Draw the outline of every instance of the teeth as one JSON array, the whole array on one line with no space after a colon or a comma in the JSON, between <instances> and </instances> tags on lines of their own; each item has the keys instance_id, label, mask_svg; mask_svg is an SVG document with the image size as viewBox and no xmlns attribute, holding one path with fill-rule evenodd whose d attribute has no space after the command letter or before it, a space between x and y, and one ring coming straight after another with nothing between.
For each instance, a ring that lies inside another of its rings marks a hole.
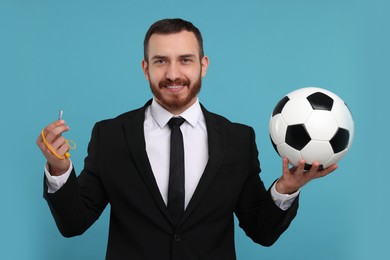
<instances>
[{"instance_id":1,"label":"teeth","mask_svg":"<svg viewBox=\"0 0 390 260\"><path fill-rule=\"evenodd\" d=\"M178 86L167 86L168 89L177 89L183 87L180 85Z\"/></svg>"}]
</instances>

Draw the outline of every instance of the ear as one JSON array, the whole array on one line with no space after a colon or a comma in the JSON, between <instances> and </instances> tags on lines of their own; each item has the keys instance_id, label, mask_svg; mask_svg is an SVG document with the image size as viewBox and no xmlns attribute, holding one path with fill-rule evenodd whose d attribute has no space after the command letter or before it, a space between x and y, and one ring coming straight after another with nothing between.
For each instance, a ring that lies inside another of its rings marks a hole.
<instances>
[{"instance_id":1,"label":"ear","mask_svg":"<svg viewBox=\"0 0 390 260\"><path fill-rule=\"evenodd\" d=\"M204 56L201 61L202 72L201 76L204 77L205 77L209 63L209 60L207 56Z\"/></svg>"},{"instance_id":2,"label":"ear","mask_svg":"<svg viewBox=\"0 0 390 260\"><path fill-rule=\"evenodd\" d=\"M145 77L149 82L148 64L148 62L143 59L141 65L142 65L142 69Z\"/></svg>"}]
</instances>

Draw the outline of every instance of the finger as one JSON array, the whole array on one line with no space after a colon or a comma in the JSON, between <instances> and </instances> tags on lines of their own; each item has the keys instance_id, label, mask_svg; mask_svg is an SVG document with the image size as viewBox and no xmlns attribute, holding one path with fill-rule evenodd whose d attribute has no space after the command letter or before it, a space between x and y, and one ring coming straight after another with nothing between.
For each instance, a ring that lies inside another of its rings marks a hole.
<instances>
[{"instance_id":1,"label":"finger","mask_svg":"<svg viewBox=\"0 0 390 260\"><path fill-rule=\"evenodd\" d=\"M62 159L58 157L65 153L69 150L69 146L66 141L66 139L61 136L62 133L69 130L69 127L66 125L64 120L58 120L45 127L40 135L37 139L37 143L43 154L49 161L56 159L53 158ZM46 135L45 133L46 130Z\"/></svg>"},{"instance_id":2,"label":"finger","mask_svg":"<svg viewBox=\"0 0 390 260\"><path fill-rule=\"evenodd\" d=\"M45 133L51 131L55 128L62 125L65 125L65 121L61 119L62 120L57 120L48 125L44 128L44 131Z\"/></svg>"},{"instance_id":3,"label":"finger","mask_svg":"<svg viewBox=\"0 0 390 260\"><path fill-rule=\"evenodd\" d=\"M69 130L69 126L65 125L60 125L56 127L47 132L45 135L46 140L50 143L54 142L61 134Z\"/></svg>"},{"instance_id":4,"label":"finger","mask_svg":"<svg viewBox=\"0 0 390 260\"><path fill-rule=\"evenodd\" d=\"M45 147L47 146L45 144L44 147L40 147L43 155L45 156L48 161L52 161L58 159L49 148Z\"/></svg>"},{"instance_id":5,"label":"finger","mask_svg":"<svg viewBox=\"0 0 390 260\"><path fill-rule=\"evenodd\" d=\"M308 174L317 174L320 166L320 163L318 161L314 161L311 166L308 172Z\"/></svg>"},{"instance_id":6,"label":"finger","mask_svg":"<svg viewBox=\"0 0 390 260\"><path fill-rule=\"evenodd\" d=\"M306 161L302 159L299 161L299 163L295 172L296 173L298 173L303 174L304 172L305 165Z\"/></svg>"},{"instance_id":7,"label":"finger","mask_svg":"<svg viewBox=\"0 0 390 260\"><path fill-rule=\"evenodd\" d=\"M42 150L43 145L44 147L43 139L41 134L40 133L36 140L36 143L41 150Z\"/></svg>"},{"instance_id":8,"label":"finger","mask_svg":"<svg viewBox=\"0 0 390 260\"><path fill-rule=\"evenodd\" d=\"M337 169L338 167L338 165L336 164L334 164L326 168L321 171L320 171L319 175L320 173L321 177L325 176L331 173Z\"/></svg>"},{"instance_id":9,"label":"finger","mask_svg":"<svg viewBox=\"0 0 390 260\"><path fill-rule=\"evenodd\" d=\"M38 136L37 143L37 144L42 153L46 158L47 156L50 152L50 151L43 142L44 141L39 140L41 141L38 141L39 137ZM40 139L42 139L41 137Z\"/></svg>"},{"instance_id":10,"label":"finger","mask_svg":"<svg viewBox=\"0 0 390 260\"><path fill-rule=\"evenodd\" d=\"M67 125L63 124L64 125L60 125L53 128L49 131L48 130L47 135L51 135L51 134L55 136L57 136L63 133L64 132L69 130L69 127Z\"/></svg>"},{"instance_id":11,"label":"finger","mask_svg":"<svg viewBox=\"0 0 390 260\"><path fill-rule=\"evenodd\" d=\"M43 139L42 134L42 132L37 138L36 143L40 149L43 154L47 157L46 155L50 154L51 153L47 146L46 145Z\"/></svg>"},{"instance_id":12,"label":"finger","mask_svg":"<svg viewBox=\"0 0 390 260\"><path fill-rule=\"evenodd\" d=\"M39 145L39 147L45 156L47 157L53 154L53 152L56 153L60 146L61 147L64 143L64 139L63 139L57 138L59 139L53 140L55 141L51 143L47 142L41 142Z\"/></svg>"},{"instance_id":13,"label":"finger","mask_svg":"<svg viewBox=\"0 0 390 260\"><path fill-rule=\"evenodd\" d=\"M285 174L289 174L290 172L289 165L289 161L287 157L283 157L282 162L282 172Z\"/></svg>"},{"instance_id":14,"label":"finger","mask_svg":"<svg viewBox=\"0 0 390 260\"><path fill-rule=\"evenodd\" d=\"M60 146L57 150L57 153L60 155L64 156L65 154L65 153L69 151L69 146L66 142Z\"/></svg>"},{"instance_id":15,"label":"finger","mask_svg":"<svg viewBox=\"0 0 390 260\"><path fill-rule=\"evenodd\" d=\"M68 145L65 138L61 136L60 136L51 144L52 148L55 148L53 149L57 150L62 146L65 144Z\"/></svg>"},{"instance_id":16,"label":"finger","mask_svg":"<svg viewBox=\"0 0 390 260\"><path fill-rule=\"evenodd\" d=\"M65 158L65 155L69 150L69 146L66 142L62 142L59 147L54 148L53 146L51 151L45 144L45 146L41 148L41 150L43 154L46 158L50 164L56 165L60 162L61 165L63 160ZM60 158L63 157L64 157L64 158Z\"/></svg>"},{"instance_id":17,"label":"finger","mask_svg":"<svg viewBox=\"0 0 390 260\"><path fill-rule=\"evenodd\" d=\"M44 152L47 150L47 146L46 143L52 147L55 146L52 144L56 141L59 136L60 135L56 135L50 132L46 132L46 134L44 130L42 130L42 131L38 137L37 138L36 142L38 146L39 146L43 153Z\"/></svg>"}]
</instances>

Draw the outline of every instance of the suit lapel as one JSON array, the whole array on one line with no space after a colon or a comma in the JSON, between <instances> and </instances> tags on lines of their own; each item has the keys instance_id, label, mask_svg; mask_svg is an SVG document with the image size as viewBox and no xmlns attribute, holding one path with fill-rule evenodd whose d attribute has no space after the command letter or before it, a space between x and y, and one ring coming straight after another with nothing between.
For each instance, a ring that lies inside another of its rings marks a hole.
<instances>
[{"instance_id":1,"label":"suit lapel","mask_svg":"<svg viewBox=\"0 0 390 260\"><path fill-rule=\"evenodd\" d=\"M145 111L146 107L150 105L151 99L143 108L138 110L130 117L124 125L125 129L128 146L132 157L134 158L134 162L138 170L138 171L150 192L153 198L160 209L167 218L170 219L169 212L164 202L158 187L147 155L146 148L144 132L144 125Z\"/></svg>"},{"instance_id":2,"label":"suit lapel","mask_svg":"<svg viewBox=\"0 0 390 260\"><path fill-rule=\"evenodd\" d=\"M205 116L208 136L209 154L209 159L206 166L201 178L195 191L188 205L180 222L181 224L190 215L202 199L205 192L208 188L216 175L221 164L224 156L225 146L224 134L223 130L221 126L215 119L216 118L201 105L204 116Z\"/></svg>"},{"instance_id":3,"label":"suit lapel","mask_svg":"<svg viewBox=\"0 0 390 260\"><path fill-rule=\"evenodd\" d=\"M145 137L144 132L144 125L145 111L146 107L150 105L151 101L149 101L144 107L131 114L131 115L124 125L126 134L127 141L130 152L138 171L156 203L165 216L173 223L156 182L146 151ZM204 194L212 182L222 162L224 154L225 146L224 133L223 129L215 117L202 106L201 105L206 122L208 137L209 159L201 178L193 195L184 213L179 225L184 222L186 218L188 218L202 199Z\"/></svg>"}]
</instances>

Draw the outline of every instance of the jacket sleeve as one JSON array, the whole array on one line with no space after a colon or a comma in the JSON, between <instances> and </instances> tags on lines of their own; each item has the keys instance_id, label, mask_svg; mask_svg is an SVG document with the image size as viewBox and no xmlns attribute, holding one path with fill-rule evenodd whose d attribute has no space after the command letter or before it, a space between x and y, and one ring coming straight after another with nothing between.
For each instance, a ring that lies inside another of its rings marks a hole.
<instances>
[{"instance_id":1,"label":"jacket sleeve","mask_svg":"<svg viewBox=\"0 0 390 260\"><path fill-rule=\"evenodd\" d=\"M253 129L250 130L250 154L247 180L243 188L238 201L235 212L239 221L239 225L253 241L264 246L270 246L275 243L280 236L289 226L294 217L296 216L298 207L298 196L289 209L284 211L275 204L271 196L270 189L266 190L264 185L259 175L260 171L260 164L258 158L258 152L255 141L255 135Z\"/></svg>"},{"instance_id":2,"label":"jacket sleeve","mask_svg":"<svg viewBox=\"0 0 390 260\"><path fill-rule=\"evenodd\" d=\"M88 148L88 154L85 160L84 168L79 177L77 177L74 168L64 186L54 193L48 193L47 188L46 181L44 181L44 197L47 201L58 228L63 236L68 237L79 235L83 233L98 219L108 202L108 200L100 179L98 167L98 161L99 147L98 143L99 135L99 128L97 123L92 132L92 136Z\"/></svg>"}]
</instances>

